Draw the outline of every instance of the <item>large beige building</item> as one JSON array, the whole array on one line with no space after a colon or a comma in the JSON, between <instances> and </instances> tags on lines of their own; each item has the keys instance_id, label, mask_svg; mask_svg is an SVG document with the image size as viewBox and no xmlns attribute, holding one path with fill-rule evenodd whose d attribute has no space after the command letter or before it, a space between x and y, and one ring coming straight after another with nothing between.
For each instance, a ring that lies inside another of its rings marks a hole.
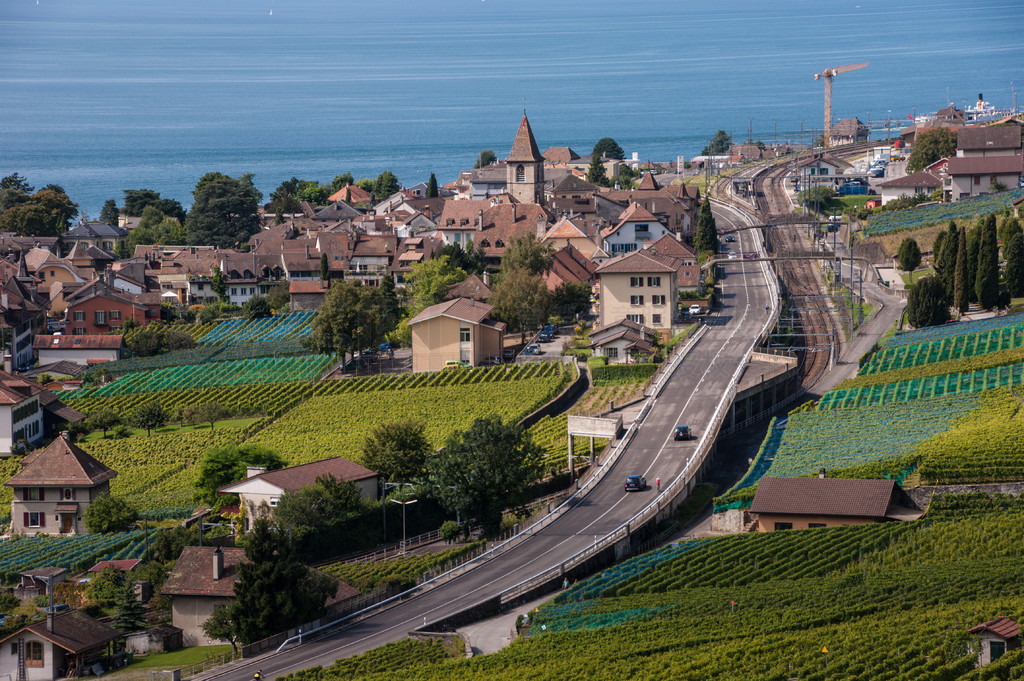
<instances>
[{"instance_id":1,"label":"large beige building","mask_svg":"<svg viewBox=\"0 0 1024 681\"><path fill-rule=\"evenodd\" d=\"M172 624L182 629L183 644L187 647L199 645L209 645L222 642L207 636L201 627L217 607L231 604L235 600L234 585L238 577L238 564L247 561L243 548L185 546L161 592L172 597Z\"/></svg>"},{"instance_id":2,"label":"large beige building","mask_svg":"<svg viewBox=\"0 0 1024 681\"><path fill-rule=\"evenodd\" d=\"M678 301L677 272L678 263L675 259L645 250L640 250L606 261L596 271L600 285L600 327L610 326L625 319L654 330L665 340L669 339Z\"/></svg>"},{"instance_id":3,"label":"large beige building","mask_svg":"<svg viewBox=\"0 0 1024 681\"><path fill-rule=\"evenodd\" d=\"M493 321L488 316L493 309L492 305L463 298L457 298L424 309L408 322L412 335L413 371L427 371L443 369L447 361L463 361L475 365L490 357L501 356L504 342L505 323Z\"/></svg>"}]
</instances>

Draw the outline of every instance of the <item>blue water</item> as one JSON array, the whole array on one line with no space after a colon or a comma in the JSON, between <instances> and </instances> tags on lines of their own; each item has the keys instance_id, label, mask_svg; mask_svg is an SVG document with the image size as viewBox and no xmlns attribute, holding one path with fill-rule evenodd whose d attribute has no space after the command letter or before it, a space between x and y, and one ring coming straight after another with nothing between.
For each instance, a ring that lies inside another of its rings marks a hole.
<instances>
[{"instance_id":1,"label":"blue water","mask_svg":"<svg viewBox=\"0 0 1024 681\"><path fill-rule=\"evenodd\" d=\"M585 154L600 137L610 136L643 160L694 156L719 127L742 141L751 125L754 140L792 139L822 125L823 85L812 76L827 67L869 60L870 67L837 76L833 96L833 117L893 118L894 129L913 111L932 111L952 101L972 103L980 91L995 105L1009 108L1011 80L1024 89L1024 24L1020 0L826 0L697 2L689 0L380 0L371 3L331 0L0 0L0 176L18 171L37 187L53 182L62 185L86 213L96 217L105 198L122 199L122 189L149 188L189 206L196 181L206 172L251 173L265 195L290 176L325 181L345 171L370 178L389 168L408 186L435 174L442 183L452 180L486 147L506 156L525 103L540 147L568 145Z\"/></svg>"}]
</instances>

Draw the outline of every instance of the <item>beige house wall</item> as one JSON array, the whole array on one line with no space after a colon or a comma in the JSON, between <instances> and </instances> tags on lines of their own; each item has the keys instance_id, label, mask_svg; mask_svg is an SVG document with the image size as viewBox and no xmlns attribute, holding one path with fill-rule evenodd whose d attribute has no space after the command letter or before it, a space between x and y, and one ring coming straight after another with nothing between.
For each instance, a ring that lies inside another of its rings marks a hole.
<instances>
[{"instance_id":1,"label":"beige house wall","mask_svg":"<svg viewBox=\"0 0 1024 681\"><path fill-rule=\"evenodd\" d=\"M870 524L876 522L874 518L859 517L816 516L806 515L767 514L762 513L757 516L757 532L770 532L775 531L775 523L792 523L792 529L808 529L810 524L821 524L827 527Z\"/></svg>"},{"instance_id":2,"label":"beige house wall","mask_svg":"<svg viewBox=\"0 0 1024 681\"><path fill-rule=\"evenodd\" d=\"M209 638L202 629L202 624L211 616L218 605L228 605L234 600L229 598L186 596L172 596L172 624L182 629L183 633L183 646L188 647L200 645L209 645L229 642Z\"/></svg>"},{"instance_id":3,"label":"beige house wall","mask_svg":"<svg viewBox=\"0 0 1024 681\"><path fill-rule=\"evenodd\" d=\"M664 341L671 337L671 326L677 305L678 295L675 273L636 273L632 274L606 273L600 275L600 296L601 326L606 327L637 314L643 315L642 324L658 332ZM643 277L643 286L631 286L632 277ZM656 295L664 296L665 304L654 305L652 298ZM643 304L637 305L631 303L631 296L643 296ZM650 277L660 278L660 284L656 286L648 286ZM655 314L661 315L660 320L655 322Z\"/></svg>"},{"instance_id":4,"label":"beige house wall","mask_svg":"<svg viewBox=\"0 0 1024 681\"><path fill-rule=\"evenodd\" d=\"M63 668L66 663L66 651L32 632L25 632L23 636L26 649L30 641L42 642L43 648L43 667L33 667L26 665L25 669L27 681L48 681L58 678L57 670ZM0 652L0 678L18 679L18 655L16 649L17 639L12 639L5 644ZM12 654L12 642L16 648Z\"/></svg>"},{"instance_id":5,"label":"beige house wall","mask_svg":"<svg viewBox=\"0 0 1024 681\"><path fill-rule=\"evenodd\" d=\"M105 482L95 488L71 486L45 487L45 501L22 501L22 487L13 488L14 498L11 504L11 533L18 532L30 537L39 534L55 535L64 534L88 534L88 530L83 519L85 511L91 502L100 495L109 493L109 482ZM69 532L65 533L61 532L63 518L58 518L56 507L58 503L75 503L79 506L76 514L63 513L59 516L73 516ZM28 527L24 521L24 513L42 513L46 523L40 527ZM74 488L74 499L64 499L64 490Z\"/></svg>"},{"instance_id":6,"label":"beige house wall","mask_svg":"<svg viewBox=\"0 0 1024 681\"><path fill-rule=\"evenodd\" d=\"M497 329L444 316L440 316L412 325L413 372L442 370L447 360L465 360L474 365L490 356L501 356L504 334ZM460 342L460 332L461 328L468 328L470 332L470 342Z\"/></svg>"},{"instance_id":7,"label":"beige house wall","mask_svg":"<svg viewBox=\"0 0 1024 681\"><path fill-rule=\"evenodd\" d=\"M1011 189L1016 188L1020 179L1020 173L1003 173L1005 174L967 175L951 176L950 182L951 186L951 200L955 201L966 198L992 193L991 185L993 180ZM979 184L974 184L974 177L980 177Z\"/></svg>"}]
</instances>

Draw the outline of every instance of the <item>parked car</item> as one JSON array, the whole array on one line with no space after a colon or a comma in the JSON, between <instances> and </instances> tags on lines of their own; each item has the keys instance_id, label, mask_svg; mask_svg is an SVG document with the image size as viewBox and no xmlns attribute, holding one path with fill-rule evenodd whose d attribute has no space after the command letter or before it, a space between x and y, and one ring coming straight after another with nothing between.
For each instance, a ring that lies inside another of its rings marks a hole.
<instances>
[{"instance_id":1,"label":"parked car","mask_svg":"<svg viewBox=\"0 0 1024 681\"><path fill-rule=\"evenodd\" d=\"M514 360L515 356L515 351L511 349L505 349L502 353L502 360L506 362L510 362Z\"/></svg>"},{"instance_id":2,"label":"parked car","mask_svg":"<svg viewBox=\"0 0 1024 681\"><path fill-rule=\"evenodd\" d=\"M539 355L543 354L543 351L538 344L530 344L523 350L522 354L527 355Z\"/></svg>"},{"instance_id":3,"label":"parked car","mask_svg":"<svg viewBox=\"0 0 1024 681\"><path fill-rule=\"evenodd\" d=\"M734 252L730 251L728 255L728 259L737 259L738 255Z\"/></svg>"},{"instance_id":4,"label":"parked car","mask_svg":"<svg viewBox=\"0 0 1024 681\"><path fill-rule=\"evenodd\" d=\"M462 360L447 360L441 370L456 370L460 369L471 368L472 364L468 361Z\"/></svg>"},{"instance_id":5,"label":"parked car","mask_svg":"<svg viewBox=\"0 0 1024 681\"><path fill-rule=\"evenodd\" d=\"M502 364L502 358L499 356L491 356L483 359L478 362L477 366L489 366L498 365Z\"/></svg>"},{"instance_id":6,"label":"parked car","mask_svg":"<svg viewBox=\"0 0 1024 681\"><path fill-rule=\"evenodd\" d=\"M538 336L539 342L550 342L553 340L551 335L546 331L542 331Z\"/></svg>"},{"instance_id":7,"label":"parked car","mask_svg":"<svg viewBox=\"0 0 1024 681\"><path fill-rule=\"evenodd\" d=\"M876 178L880 178L885 176L885 167L879 167L877 168L872 168L868 173L871 177Z\"/></svg>"},{"instance_id":8,"label":"parked car","mask_svg":"<svg viewBox=\"0 0 1024 681\"><path fill-rule=\"evenodd\" d=\"M44 612L48 614L52 612L52 613L56 614L68 611L71 609L69 605L65 604L53 604L55 605L44 608Z\"/></svg>"},{"instance_id":9,"label":"parked car","mask_svg":"<svg viewBox=\"0 0 1024 681\"><path fill-rule=\"evenodd\" d=\"M698 315L702 313L702 308L698 305L695 304L690 306L688 311L691 316Z\"/></svg>"},{"instance_id":10,"label":"parked car","mask_svg":"<svg viewBox=\"0 0 1024 681\"><path fill-rule=\"evenodd\" d=\"M691 430L688 426L684 425L680 425L675 427L674 432L674 440L679 441L684 440L688 440L692 438L692 434Z\"/></svg>"},{"instance_id":11,"label":"parked car","mask_svg":"<svg viewBox=\"0 0 1024 681\"><path fill-rule=\"evenodd\" d=\"M641 491L646 489L647 485L645 477L640 475L628 475L624 485L624 491Z\"/></svg>"}]
</instances>

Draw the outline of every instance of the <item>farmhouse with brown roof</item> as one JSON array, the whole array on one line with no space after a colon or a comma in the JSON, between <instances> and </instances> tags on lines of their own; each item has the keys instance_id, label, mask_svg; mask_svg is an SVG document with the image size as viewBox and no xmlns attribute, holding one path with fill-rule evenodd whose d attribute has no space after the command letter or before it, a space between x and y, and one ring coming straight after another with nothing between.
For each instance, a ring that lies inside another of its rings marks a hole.
<instances>
[{"instance_id":1,"label":"farmhouse with brown roof","mask_svg":"<svg viewBox=\"0 0 1024 681\"><path fill-rule=\"evenodd\" d=\"M64 678L76 678L88 672L97 663L105 670L111 670L111 643L123 635L108 624L100 622L81 611L73 610L59 615L53 615L15 631L0 640L5 652L0 655L0 676L28 681L45 681Z\"/></svg>"},{"instance_id":2,"label":"farmhouse with brown roof","mask_svg":"<svg viewBox=\"0 0 1024 681\"><path fill-rule=\"evenodd\" d=\"M109 481L118 474L71 443L68 435L64 432L46 448L32 452L23 459L21 470L3 484L13 489L11 531L33 536L38 533L53 534L86 534L87 530L82 519L85 510L93 500L109 493Z\"/></svg>"},{"instance_id":3,"label":"farmhouse with brown roof","mask_svg":"<svg viewBox=\"0 0 1024 681\"><path fill-rule=\"evenodd\" d=\"M502 356L506 324L490 319L492 305L465 298L456 298L426 308L407 322L412 334L413 371L429 371L443 369L448 361L463 361L475 365L490 357Z\"/></svg>"},{"instance_id":4,"label":"farmhouse with brown roof","mask_svg":"<svg viewBox=\"0 0 1024 681\"><path fill-rule=\"evenodd\" d=\"M124 348L123 335L37 335L33 344L41 364L63 361L70 361L83 366L120 359Z\"/></svg>"}]
</instances>

